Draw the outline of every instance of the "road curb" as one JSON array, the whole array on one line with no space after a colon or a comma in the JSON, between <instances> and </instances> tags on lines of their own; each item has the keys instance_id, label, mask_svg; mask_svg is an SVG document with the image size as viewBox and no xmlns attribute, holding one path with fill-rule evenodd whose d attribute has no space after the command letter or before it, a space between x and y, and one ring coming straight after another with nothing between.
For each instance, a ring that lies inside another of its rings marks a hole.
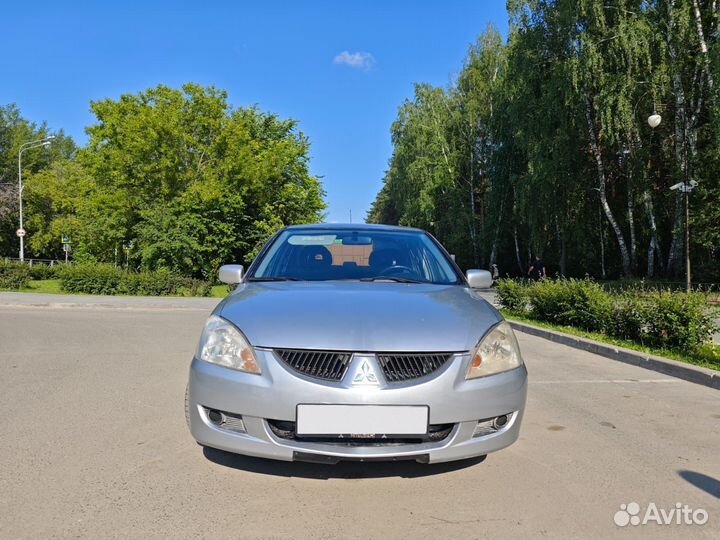
<instances>
[{"instance_id":1,"label":"road curb","mask_svg":"<svg viewBox=\"0 0 720 540\"><path fill-rule=\"evenodd\" d=\"M614 346L552 330L542 328L524 323L508 320L511 326L517 331L546 339L550 341L595 354L614 360L651 370L711 388L720 390L720 373L712 370L641 352Z\"/></svg>"},{"instance_id":2,"label":"road curb","mask_svg":"<svg viewBox=\"0 0 720 540\"><path fill-rule=\"evenodd\" d=\"M89 310L163 311L211 311L223 299L208 297L151 297L129 296L75 295L64 295L0 292L0 309L33 309L66 310L80 309Z\"/></svg>"},{"instance_id":3,"label":"road curb","mask_svg":"<svg viewBox=\"0 0 720 540\"><path fill-rule=\"evenodd\" d=\"M69 310L78 309L82 310L113 311L175 311L198 312L210 312L212 308L199 308L180 306L159 306L155 305L143 306L137 306L118 304L78 303L27 303L23 304L17 303L0 303L0 309L34 309Z\"/></svg>"}]
</instances>

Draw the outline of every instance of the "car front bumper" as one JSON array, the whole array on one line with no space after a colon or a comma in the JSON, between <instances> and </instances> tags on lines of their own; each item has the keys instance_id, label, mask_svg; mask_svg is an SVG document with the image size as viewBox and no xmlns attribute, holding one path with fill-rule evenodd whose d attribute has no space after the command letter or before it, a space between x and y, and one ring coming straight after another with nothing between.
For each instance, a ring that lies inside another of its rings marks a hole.
<instances>
[{"instance_id":1,"label":"car front bumper","mask_svg":"<svg viewBox=\"0 0 720 540\"><path fill-rule=\"evenodd\" d=\"M295 460L330 462L340 460L387 460L410 459L433 463L477 457L507 447L518 439L527 393L527 372L524 366L504 373L472 380L464 380L470 359L469 355L457 355L438 372L413 384L394 384L376 387L343 387L338 384L309 379L293 372L268 349L256 349L256 355L263 371L262 375L244 373L193 359L191 364L188 391L188 422L193 437L202 445L240 454L288 461ZM295 422L297 404L402 405L428 405L430 425L453 424L449 433L443 440L402 444L348 444L281 438L271 428L268 420ZM209 416L210 409L241 416L244 433L219 427ZM473 436L479 421L497 417L509 414L509 420L505 426L489 434Z\"/></svg>"}]
</instances>

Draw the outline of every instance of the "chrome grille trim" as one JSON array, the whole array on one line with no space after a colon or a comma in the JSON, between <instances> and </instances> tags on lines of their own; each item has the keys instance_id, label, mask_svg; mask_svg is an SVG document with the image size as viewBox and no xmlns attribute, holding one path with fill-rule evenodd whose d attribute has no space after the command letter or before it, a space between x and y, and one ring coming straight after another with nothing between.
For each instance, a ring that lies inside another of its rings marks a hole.
<instances>
[{"instance_id":1,"label":"chrome grille trim","mask_svg":"<svg viewBox=\"0 0 720 540\"><path fill-rule=\"evenodd\" d=\"M311 377L332 381L341 381L347 371L352 356L352 352L324 351L319 351L296 349L274 349L275 353L283 362L296 371Z\"/></svg>"},{"instance_id":2,"label":"chrome grille trim","mask_svg":"<svg viewBox=\"0 0 720 540\"><path fill-rule=\"evenodd\" d=\"M451 359L454 353L378 353L377 358L387 381L391 383L396 382L402 382L422 377L431 373L442 367L445 363Z\"/></svg>"}]
</instances>

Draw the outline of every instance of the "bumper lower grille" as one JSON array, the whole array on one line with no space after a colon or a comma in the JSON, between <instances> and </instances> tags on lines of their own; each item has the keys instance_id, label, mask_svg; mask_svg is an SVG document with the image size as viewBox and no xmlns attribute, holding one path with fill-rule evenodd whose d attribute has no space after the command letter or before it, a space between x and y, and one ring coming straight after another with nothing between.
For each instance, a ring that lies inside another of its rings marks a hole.
<instances>
[{"instance_id":1,"label":"bumper lower grille","mask_svg":"<svg viewBox=\"0 0 720 540\"><path fill-rule=\"evenodd\" d=\"M290 349L275 349L275 353L289 366L293 369L308 376L331 381L340 381L344 376L347 370L352 354L348 352L322 351L317 351Z\"/></svg>"},{"instance_id":2,"label":"bumper lower grille","mask_svg":"<svg viewBox=\"0 0 720 540\"><path fill-rule=\"evenodd\" d=\"M295 429L295 422L287 421L267 420L268 425L275 436L281 439L302 442L307 442L345 446L401 446L411 444L417 444L442 441L448 437L452 431L454 424L432 424L428 426L428 434L421 436L393 437L392 438L380 435L371 437L334 437L330 436L318 437L301 437L296 435Z\"/></svg>"},{"instance_id":3,"label":"bumper lower grille","mask_svg":"<svg viewBox=\"0 0 720 540\"><path fill-rule=\"evenodd\" d=\"M379 353L377 357L386 379L389 382L400 382L422 377L435 371L444 365L453 355L452 353Z\"/></svg>"}]
</instances>

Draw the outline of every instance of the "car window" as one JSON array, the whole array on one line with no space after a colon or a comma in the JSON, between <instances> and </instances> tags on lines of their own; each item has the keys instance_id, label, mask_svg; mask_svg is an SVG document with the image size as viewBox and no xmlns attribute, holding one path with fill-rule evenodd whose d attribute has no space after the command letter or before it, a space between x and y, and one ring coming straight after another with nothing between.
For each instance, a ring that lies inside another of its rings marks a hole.
<instances>
[{"instance_id":1,"label":"car window","mask_svg":"<svg viewBox=\"0 0 720 540\"><path fill-rule=\"evenodd\" d=\"M386 278L401 281L415 281L433 283L458 283L460 279L452 264L428 235L420 231L385 231L341 229L316 231L291 229L284 231L276 237L248 277L250 279L285 279L319 281L332 280L365 280Z\"/></svg>"}]
</instances>

